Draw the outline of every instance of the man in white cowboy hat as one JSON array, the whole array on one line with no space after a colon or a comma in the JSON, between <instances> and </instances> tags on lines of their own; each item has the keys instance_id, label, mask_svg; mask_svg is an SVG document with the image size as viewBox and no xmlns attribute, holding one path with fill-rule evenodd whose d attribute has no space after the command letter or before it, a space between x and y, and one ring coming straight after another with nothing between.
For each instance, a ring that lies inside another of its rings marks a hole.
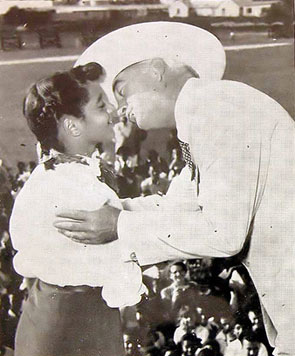
<instances>
[{"instance_id":1,"label":"man in white cowboy hat","mask_svg":"<svg viewBox=\"0 0 295 356\"><path fill-rule=\"evenodd\" d=\"M125 115L143 129L176 128L187 164L180 175L172 184L165 197L154 196L123 201L126 211L119 211L114 208L107 206L96 212L61 212L55 226L67 236L79 242L101 244L118 238L125 241L130 254L135 253L140 264L146 265L177 258L193 258L197 256L227 257L240 253L256 286L262 304L269 341L275 348L275 355L295 355L294 332L290 326L290 321L295 319L295 187L295 126L291 117L275 100L253 88L238 82L221 80L225 66L225 55L221 44L212 34L193 26L179 23L160 22L138 24L119 29L101 38L86 50L78 60L77 65L97 60L106 70L105 89L109 94L112 86L121 115Z\"/></svg>"}]
</instances>

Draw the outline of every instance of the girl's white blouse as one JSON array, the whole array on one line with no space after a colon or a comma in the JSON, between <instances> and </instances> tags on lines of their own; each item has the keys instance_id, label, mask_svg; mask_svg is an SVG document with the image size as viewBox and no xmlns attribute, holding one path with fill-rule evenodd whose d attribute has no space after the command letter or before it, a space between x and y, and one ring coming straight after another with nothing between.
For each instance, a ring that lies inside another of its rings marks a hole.
<instances>
[{"instance_id":1,"label":"girl's white blouse","mask_svg":"<svg viewBox=\"0 0 295 356\"><path fill-rule=\"evenodd\" d=\"M122 208L119 198L114 191L105 184L98 180L97 162L87 165L71 162L57 165L54 170L46 170L43 164L38 165L16 198L10 222L10 230L13 246L17 251L14 260L14 268L20 275L30 278L38 278L45 282L61 286L69 286L86 285L94 287L103 286L102 295L110 307L119 307L135 304L140 301L140 296L143 291L141 270L139 266L131 260L130 255L119 240L103 245L88 245L75 242L59 233L53 225L58 209L76 209L92 211L98 209L107 202L111 205L120 209Z\"/></svg>"}]
</instances>

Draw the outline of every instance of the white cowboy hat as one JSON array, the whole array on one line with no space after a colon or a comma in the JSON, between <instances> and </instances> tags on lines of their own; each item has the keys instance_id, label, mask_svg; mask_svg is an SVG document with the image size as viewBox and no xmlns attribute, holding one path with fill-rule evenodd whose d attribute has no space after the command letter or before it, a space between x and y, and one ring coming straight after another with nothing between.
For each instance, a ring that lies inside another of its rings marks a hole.
<instances>
[{"instance_id":1,"label":"white cowboy hat","mask_svg":"<svg viewBox=\"0 0 295 356\"><path fill-rule=\"evenodd\" d=\"M84 51L75 64L75 66L82 65L91 62L98 62L106 70L106 76L102 86L111 101L113 101L112 88L112 82L116 75L120 73L125 68L133 64L147 59L156 58L160 58L178 61L192 67L199 75L201 79L216 80L221 79L224 73L226 60L225 56L225 52L222 45L216 37L207 31L192 25L176 22L149 22L136 24L124 27L109 33L100 38Z\"/></svg>"}]
</instances>

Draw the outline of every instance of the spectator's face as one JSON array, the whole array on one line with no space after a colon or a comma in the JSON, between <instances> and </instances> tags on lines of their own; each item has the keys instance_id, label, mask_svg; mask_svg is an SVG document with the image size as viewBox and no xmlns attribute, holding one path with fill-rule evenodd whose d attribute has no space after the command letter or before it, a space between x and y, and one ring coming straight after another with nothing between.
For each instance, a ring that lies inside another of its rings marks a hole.
<instances>
[{"instance_id":1,"label":"spectator's face","mask_svg":"<svg viewBox=\"0 0 295 356\"><path fill-rule=\"evenodd\" d=\"M180 319L180 325L184 328L189 329L193 327L194 326L194 322L193 318L189 316L185 316Z\"/></svg>"},{"instance_id":2,"label":"spectator's face","mask_svg":"<svg viewBox=\"0 0 295 356\"><path fill-rule=\"evenodd\" d=\"M186 272L185 271L181 266L175 265L170 267L170 277L173 282L177 284L180 284L184 282L185 280L185 276Z\"/></svg>"},{"instance_id":3,"label":"spectator's face","mask_svg":"<svg viewBox=\"0 0 295 356\"><path fill-rule=\"evenodd\" d=\"M193 260L189 260L188 262L188 266L189 272L191 277L197 276L199 272L201 269L202 264L202 260L200 259L197 259Z\"/></svg>"},{"instance_id":4,"label":"spectator's face","mask_svg":"<svg viewBox=\"0 0 295 356\"><path fill-rule=\"evenodd\" d=\"M174 148L172 151L172 157L173 159L180 158L181 154L180 156L180 151L178 149Z\"/></svg>"},{"instance_id":5,"label":"spectator's face","mask_svg":"<svg viewBox=\"0 0 295 356\"><path fill-rule=\"evenodd\" d=\"M203 313L201 316L201 324L202 326L206 326L207 324L207 319L205 315Z\"/></svg>"},{"instance_id":6,"label":"spectator's face","mask_svg":"<svg viewBox=\"0 0 295 356\"><path fill-rule=\"evenodd\" d=\"M152 166L150 166L149 168L149 172L148 170L150 177L151 177L155 179L156 179L160 176L159 175L156 169Z\"/></svg>"},{"instance_id":7,"label":"spectator's face","mask_svg":"<svg viewBox=\"0 0 295 356\"><path fill-rule=\"evenodd\" d=\"M237 337L235 338L238 338L238 340L241 335L243 331L243 329L242 325L237 323L237 325L236 323L233 330L233 334Z\"/></svg>"},{"instance_id":8,"label":"spectator's face","mask_svg":"<svg viewBox=\"0 0 295 356\"><path fill-rule=\"evenodd\" d=\"M230 324L230 321L226 318L221 318L220 320L220 324L222 329L225 333L229 333L230 332L232 328Z\"/></svg>"},{"instance_id":9,"label":"spectator's face","mask_svg":"<svg viewBox=\"0 0 295 356\"><path fill-rule=\"evenodd\" d=\"M248 316L252 324L256 324L258 321L259 320L258 317L254 311L249 311L248 314Z\"/></svg>"},{"instance_id":10,"label":"spectator's face","mask_svg":"<svg viewBox=\"0 0 295 356\"><path fill-rule=\"evenodd\" d=\"M158 279L153 279L152 282L152 289L154 293L158 293L160 289L159 287L159 283Z\"/></svg>"},{"instance_id":11,"label":"spectator's face","mask_svg":"<svg viewBox=\"0 0 295 356\"><path fill-rule=\"evenodd\" d=\"M120 72L115 79L113 83L113 91L118 104L118 113L127 117L129 121L137 124L142 129L146 130L175 126L175 122L173 122L174 102L167 93L167 89L158 68L154 64L154 60L149 60L134 64ZM172 126L171 125L171 115L172 117Z\"/></svg>"},{"instance_id":12,"label":"spectator's face","mask_svg":"<svg viewBox=\"0 0 295 356\"><path fill-rule=\"evenodd\" d=\"M135 341L127 340L125 343L125 345L126 355L130 355L131 356L136 355L139 348Z\"/></svg>"},{"instance_id":13,"label":"spectator's face","mask_svg":"<svg viewBox=\"0 0 295 356\"><path fill-rule=\"evenodd\" d=\"M246 340L244 340L243 343L243 347L247 352L247 356L258 356L259 350L259 343L257 342L253 342Z\"/></svg>"},{"instance_id":14,"label":"spectator's face","mask_svg":"<svg viewBox=\"0 0 295 356\"><path fill-rule=\"evenodd\" d=\"M192 341L188 340L184 340L182 343L182 350L184 355L187 356L193 356L195 355L196 347L195 345Z\"/></svg>"}]
</instances>

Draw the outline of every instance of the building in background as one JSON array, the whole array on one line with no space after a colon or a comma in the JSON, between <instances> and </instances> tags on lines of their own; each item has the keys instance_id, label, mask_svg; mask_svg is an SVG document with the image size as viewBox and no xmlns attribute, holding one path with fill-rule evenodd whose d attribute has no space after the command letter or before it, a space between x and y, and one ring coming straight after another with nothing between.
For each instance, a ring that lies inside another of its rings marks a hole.
<instances>
[{"instance_id":1,"label":"building in background","mask_svg":"<svg viewBox=\"0 0 295 356\"><path fill-rule=\"evenodd\" d=\"M53 9L54 0L17 0L19 1L13 0L0 0L0 14L3 14L7 12L10 8L15 7L22 8L43 9Z\"/></svg>"},{"instance_id":2,"label":"building in background","mask_svg":"<svg viewBox=\"0 0 295 356\"><path fill-rule=\"evenodd\" d=\"M239 15L239 5L233 0L191 0L191 4L195 11L195 13L199 16L224 17L238 17Z\"/></svg>"},{"instance_id":3,"label":"building in background","mask_svg":"<svg viewBox=\"0 0 295 356\"><path fill-rule=\"evenodd\" d=\"M189 9L191 5L189 1L190 0L160 0L161 4L162 4L168 7L168 9L169 17L172 18L177 17L184 18L189 16Z\"/></svg>"},{"instance_id":4,"label":"building in background","mask_svg":"<svg viewBox=\"0 0 295 356\"><path fill-rule=\"evenodd\" d=\"M271 6L276 3L281 2L275 0L269 1L241 0L234 0L237 5L239 5L240 9L239 15L241 16L250 17L260 17L264 15L266 10L270 9Z\"/></svg>"},{"instance_id":5,"label":"building in background","mask_svg":"<svg viewBox=\"0 0 295 356\"><path fill-rule=\"evenodd\" d=\"M251 0L191 0L191 6L194 8L195 12L198 16L221 17L237 17L241 16L250 17L260 17L264 15L266 9L270 8L272 4L280 2L276 0L268 1L263 0L259 1Z\"/></svg>"}]
</instances>

